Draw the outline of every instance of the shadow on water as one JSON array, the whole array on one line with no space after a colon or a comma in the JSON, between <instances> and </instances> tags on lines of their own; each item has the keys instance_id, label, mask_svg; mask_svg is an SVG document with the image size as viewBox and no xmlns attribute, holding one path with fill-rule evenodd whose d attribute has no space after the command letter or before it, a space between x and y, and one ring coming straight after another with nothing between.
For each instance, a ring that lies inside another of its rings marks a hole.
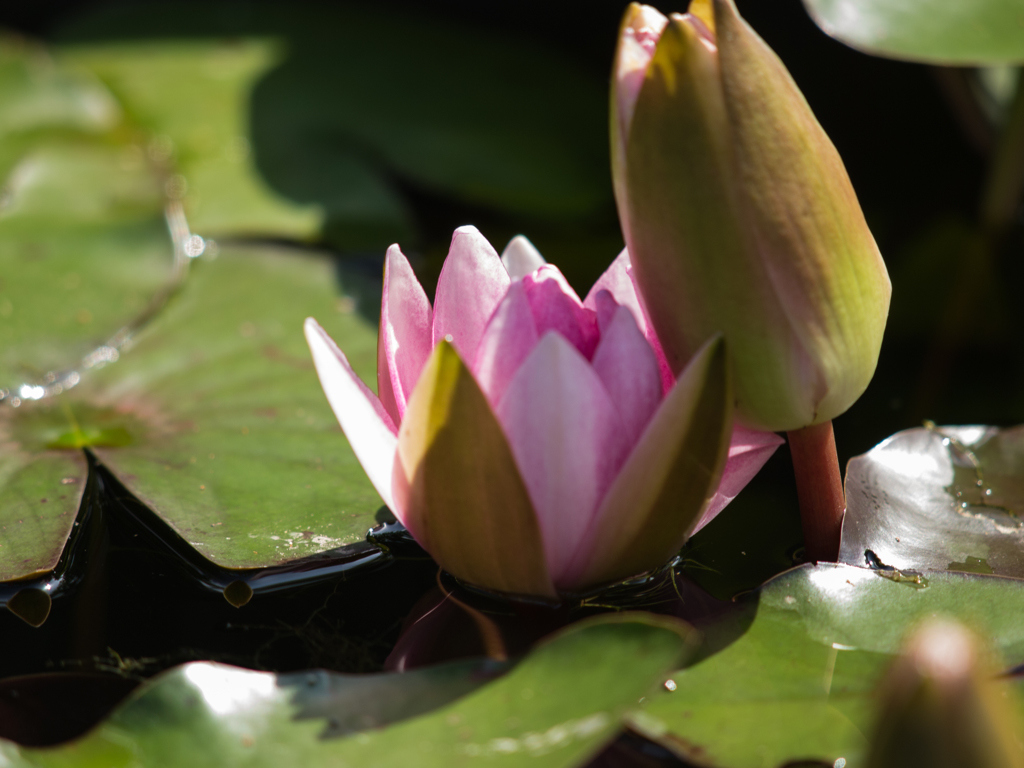
<instances>
[{"instance_id":1,"label":"shadow on water","mask_svg":"<svg viewBox=\"0 0 1024 768\"><path fill-rule=\"evenodd\" d=\"M379 671L416 596L433 582L436 566L407 536L384 523L376 533L388 552L369 542L328 552L276 568L238 571L221 568L204 559L160 519L128 493L107 470L90 456L90 476L74 531L54 571L31 581L2 584L1 600L30 588L52 594L52 608L38 628L9 610L0 611L0 631L7 645L21 650L0 659L0 678L44 672L100 672L138 681L187 660L206 659L257 669L287 671L318 667L350 672Z\"/></svg>"},{"instance_id":2,"label":"shadow on water","mask_svg":"<svg viewBox=\"0 0 1024 768\"><path fill-rule=\"evenodd\" d=\"M220 568L206 560L130 493L88 453L90 475L73 533L54 571L33 581L4 585L3 599L27 588L53 593L50 613L37 628L10 610L0 611L0 637L21 651L0 660L0 736L28 745L56 744L78 736L104 717L143 680L178 664L200 659L278 672L319 669L350 673L413 668L445 661L475 659L491 655L471 614L496 627L512 660L528 651L533 642L571 621L607 611L644 610L681 617L703 630L710 643L701 655L715 653L744 632L752 613L752 605L715 599L675 568L558 606L518 604L466 588L437 568L384 507L366 543L303 559L285 567L240 571ZM596 758L594 765L685 766L663 749L633 734L624 734Z\"/></svg>"}]
</instances>

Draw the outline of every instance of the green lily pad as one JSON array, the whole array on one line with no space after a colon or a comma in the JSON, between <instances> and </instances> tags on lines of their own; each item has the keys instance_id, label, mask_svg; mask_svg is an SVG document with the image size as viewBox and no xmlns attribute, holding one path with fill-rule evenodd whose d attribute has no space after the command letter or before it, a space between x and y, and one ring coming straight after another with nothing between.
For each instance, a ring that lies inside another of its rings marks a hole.
<instances>
[{"instance_id":1,"label":"green lily pad","mask_svg":"<svg viewBox=\"0 0 1024 768\"><path fill-rule=\"evenodd\" d=\"M160 211L164 201L154 172L119 148L91 137L119 119L119 108L107 92L92 78L58 67L41 49L27 44L5 44L0 55L0 129L5 186L0 213L0 387L11 391L0 407L0 582L48 572L56 565L79 508L87 472L81 451L62 451L59 436L69 428L63 412L43 421L10 407L7 403L32 397L49 372L69 369L140 312L170 276L171 247ZM51 437L42 441L26 438L30 425Z\"/></svg>"},{"instance_id":2,"label":"green lily pad","mask_svg":"<svg viewBox=\"0 0 1024 768\"><path fill-rule=\"evenodd\" d=\"M1024 579L1024 436L1024 427L1001 429L986 427L938 427L902 431L849 463L846 476L847 510L843 525L840 561L856 565L883 564L901 570L947 570L992 573Z\"/></svg>"},{"instance_id":3,"label":"green lily pad","mask_svg":"<svg viewBox=\"0 0 1024 768\"><path fill-rule=\"evenodd\" d=\"M59 50L59 58L95 74L115 93L134 125L145 133L145 153L155 162L166 167L168 191L183 200L192 228L207 235L241 234L309 238L318 232L323 214L316 206L300 206L275 193L260 177L252 163L249 134L248 99L253 83L280 59L280 47L270 41L238 40L229 42L179 41L172 44L126 43L91 46L68 46Z\"/></svg>"},{"instance_id":4,"label":"green lily pad","mask_svg":"<svg viewBox=\"0 0 1024 768\"><path fill-rule=\"evenodd\" d=\"M116 101L100 82L89 73L58 65L43 46L8 34L0 34L0 158L0 173L6 176L10 168L27 146L44 134L57 136L78 133L96 134L106 132L115 126L121 118L121 110Z\"/></svg>"},{"instance_id":5,"label":"green lily pad","mask_svg":"<svg viewBox=\"0 0 1024 768\"><path fill-rule=\"evenodd\" d=\"M557 53L487 30L406 12L398 15L369 7L298 6L287 10L255 5L244 14L211 12L207 3L165 2L105 7L77 19L58 33L67 57L97 73L148 129L172 138L183 176L202 199L188 211L196 229L217 235L220 220L208 219L206 206L230 206L261 232L255 209L243 206L237 173L215 191L213 160L226 152L219 128L209 150L192 149L210 115L237 114L235 135L223 134L238 150L244 137L261 175L280 195L325 215L325 233L332 243L349 248L385 246L413 230L410 206L395 181L474 204L513 213L558 220L603 212L612 204L605 131L606 84ZM221 97L209 74L246 55L253 64L245 79L223 74L224 88L231 80L236 88L225 104L207 102ZM386 45L365 32L371 29L387 29ZM118 42L130 37L147 39L145 44Z\"/></svg>"},{"instance_id":6,"label":"green lily pad","mask_svg":"<svg viewBox=\"0 0 1024 768\"><path fill-rule=\"evenodd\" d=\"M40 453L29 452L11 444L4 420L0 419L0 547L0 582L48 572L55 567L74 523L85 485L87 470L85 459L80 452L47 451Z\"/></svg>"},{"instance_id":7,"label":"green lily pad","mask_svg":"<svg viewBox=\"0 0 1024 768\"><path fill-rule=\"evenodd\" d=\"M44 451L55 446L88 447L125 485L209 560L229 568L263 567L363 541L381 502L344 438L320 388L301 330L304 317L315 314L346 350L356 370L369 382L375 373L376 330L352 311L352 304L336 297L333 264L326 259L266 249L227 249L217 259L194 264L190 281L117 363L84 375L83 383L65 395L66 401L45 400L21 405L10 428L24 450Z\"/></svg>"},{"instance_id":8,"label":"green lily pad","mask_svg":"<svg viewBox=\"0 0 1024 768\"><path fill-rule=\"evenodd\" d=\"M274 150L290 146L308 148L298 159L311 172L315 155L307 150L324 148L323 134L343 136L366 157L377 153L389 167L414 184L453 195L473 203L520 214L560 217L590 213L609 199L604 131L605 85L552 54L488 32L423 17L348 9L318 17L311 15L304 19L309 28L321 23L331 35L317 34L257 87L253 104L257 144ZM388 45L382 46L364 31L384 24L388 30ZM268 155L267 173L282 171ZM602 132L587 130L586 125L602 125Z\"/></svg>"},{"instance_id":9,"label":"green lily pad","mask_svg":"<svg viewBox=\"0 0 1024 768\"><path fill-rule=\"evenodd\" d=\"M0 388L40 379L45 373L69 368L142 311L156 292L171 278L172 248L162 214L163 200L156 174L126 149L85 142L48 142L35 147L20 158L6 179L6 203L0 211Z\"/></svg>"},{"instance_id":10,"label":"green lily pad","mask_svg":"<svg viewBox=\"0 0 1024 768\"><path fill-rule=\"evenodd\" d=\"M1015 580L961 573L927 572L919 582L899 581L883 572L844 565L807 565L781 575L764 585L736 616L706 630L707 642L700 662L672 674L672 689L654 697L646 708L631 715L632 727L685 757L701 764L747 768L816 761L831 765L843 757L848 768L862 767L867 743L879 713L875 691L908 633L923 619L938 614L954 617L988 639L1009 665L1024 661L1024 584ZM1024 711L1018 720L1024 728Z\"/></svg>"},{"instance_id":11,"label":"green lily pad","mask_svg":"<svg viewBox=\"0 0 1024 768\"><path fill-rule=\"evenodd\" d=\"M641 614L622 614L573 625L538 647L504 677L417 718L425 701L408 701L408 689L435 690L433 705L467 690L477 663L465 663L400 674L409 689L394 687L395 675L372 676L357 684L351 677L318 673L304 680L294 675L278 676L208 663L187 664L144 685L104 723L79 741L51 749L22 749L9 742L0 742L0 755L12 766L103 766L141 764L152 766L219 765L284 766L458 766L499 759L502 764L555 768L581 765L619 731L622 713L659 683L687 649L685 624ZM391 722L384 727L334 739L322 718L357 724L361 713L369 716L361 728ZM360 685L359 700L346 696L346 686ZM397 703L397 708L378 720L376 714Z\"/></svg>"},{"instance_id":12,"label":"green lily pad","mask_svg":"<svg viewBox=\"0 0 1024 768\"><path fill-rule=\"evenodd\" d=\"M878 56L949 65L976 65L1024 62L1024 7L1016 0L969 0L963 3L938 0L804 0L805 7L820 28L828 34L853 47Z\"/></svg>"},{"instance_id":13,"label":"green lily pad","mask_svg":"<svg viewBox=\"0 0 1024 768\"><path fill-rule=\"evenodd\" d=\"M88 73L61 66L51 58L43 46L9 34L3 34L0 50L0 131L4 136L43 129L68 129L91 132L104 131L112 127L120 117L120 109L107 90Z\"/></svg>"}]
</instances>

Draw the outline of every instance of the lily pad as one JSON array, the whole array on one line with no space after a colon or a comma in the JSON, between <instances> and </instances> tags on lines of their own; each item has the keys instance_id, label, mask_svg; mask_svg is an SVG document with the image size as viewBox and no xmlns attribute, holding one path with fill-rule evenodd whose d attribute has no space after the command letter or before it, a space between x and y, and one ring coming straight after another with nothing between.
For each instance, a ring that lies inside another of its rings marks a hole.
<instances>
[{"instance_id":1,"label":"lily pad","mask_svg":"<svg viewBox=\"0 0 1024 768\"><path fill-rule=\"evenodd\" d=\"M24 450L12 444L10 436L4 433L5 423L0 421L0 534L0 582L47 572L55 567L74 523L85 485L87 470L84 456L79 452L49 450L38 453Z\"/></svg>"},{"instance_id":2,"label":"lily pad","mask_svg":"<svg viewBox=\"0 0 1024 768\"><path fill-rule=\"evenodd\" d=\"M479 681L480 662L464 662L402 674L403 687L395 687L393 673L357 679L328 673L278 676L207 663L187 664L144 685L102 725L78 741L52 749L23 749L9 742L0 742L0 754L10 766L189 765L292 765L457 766L498 759L504 764L551 768L581 765L619 731L622 713L662 680L666 671L679 662L687 646L685 624L641 614L622 614L575 624L539 646L507 675L457 699ZM336 739L326 718L359 725L360 733ZM431 695L410 702L407 691L416 688ZM446 699L455 701L415 718L428 705L440 705ZM349 695L355 685L361 693L357 701Z\"/></svg>"},{"instance_id":3,"label":"lily pad","mask_svg":"<svg viewBox=\"0 0 1024 768\"><path fill-rule=\"evenodd\" d=\"M103 85L88 73L59 65L43 46L9 34L1 34L0 40L0 170L4 176L28 144L37 140L41 134L58 136L77 133L96 134L108 131L121 120L121 110L116 101Z\"/></svg>"},{"instance_id":4,"label":"lily pad","mask_svg":"<svg viewBox=\"0 0 1024 768\"><path fill-rule=\"evenodd\" d=\"M1016 0L970 0L966 3L938 0L803 0L806 8L819 27L828 34L853 47L878 56L947 65L979 65L1024 62L1024 7Z\"/></svg>"},{"instance_id":5,"label":"lily pad","mask_svg":"<svg viewBox=\"0 0 1024 768\"><path fill-rule=\"evenodd\" d=\"M163 217L164 199L159 170L123 141L113 140L112 133L121 122L122 112L114 97L89 73L55 62L43 47L5 38L0 48L0 170L4 175L0 207L0 388L13 386L70 366L141 311L155 291L171 277L171 247Z\"/></svg>"},{"instance_id":6,"label":"lily pad","mask_svg":"<svg viewBox=\"0 0 1024 768\"><path fill-rule=\"evenodd\" d=\"M119 362L90 374L60 402L47 400L21 405L10 427L23 451L46 451L50 446L89 447L123 484L211 562L230 568L264 567L363 541L381 503L344 438L320 388L301 330L304 317L314 313L345 347L356 370L369 381L375 373L376 332L336 295L333 265L326 259L268 249L226 249L217 259L196 264L186 287L138 337Z\"/></svg>"},{"instance_id":7,"label":"lily pad","mask_svg":"<svg viewBox=\"0 0 1024 768\"><path fill-rule=\"evenodd\" d=\"M195 40L161 44L152 42L70 46L58 50L60 60L78 66L102 80L119 99L141 139L141 151L165 169L167 187L172 196L182 198L193 230L215 236L243 234L309 239L318 234L323 214L317 206L299 205L274 192L258 174L252 161L248 103L252 85L281 58L281 47L268 40L201 41Z\"/></svg>"},{"instance_id":8,"label":"lily pad","mask_svg":"<svg viewBox=\"0 0 1024 768\"><path fill-rule=\"evenodd\" d=\"M46 372L72 367L86 353L97 346L143 310L160 287L171 279L172 245L162 216L163 198L156 173L126 149L87 142L53 141L37 145L22 155L6 178L5 204L0 211L0 388L40 379Z\"/></svg>"},{"instance_id":9,"label":"lily pad","mask_svg":"<svg viewBox=\"0 0 1024 768\"><path fill-rule=\"evenodd\" d=\"M235 231L264 232L263 219L247 197L254 181L223 165L225 156L248 151L247 161L279 195L323 216L323 232L332 244L348 249L384 246L411 233L415 221L403 187L424 190L487 208L553 220L594 215L611 207L611 192L605 132L606 84L555 51L461 22L443 21L409 11L398 15L370 7L300 6L286 9L255 5L244 14L211 12L206 3L165 2L99 7L59 31L63 56L98 74L148 130L173 140L175 159L188 182L189 215L196 229L216 235L229 218ZM386 45L365 32L371 29L387 29ZM303 224L287 235L308 236Z\"/></svg>"},{"instance_id":10,"label":"lily pad","mask_svg":"<svg viewBox=\"0 0 1024 768\"><path fill-rule=\"evenodd\" d=\"M863 455L850 460L846 476L847 510L843 525L840 561L856 565L884 565L901 570L947 570L992 573L1024 579L1024 435L1024 427L1001 429L986 427L934 427L901 431Z\"/></svg>"},{"instance_id":11,"label":"lily pad","mask_svg":"<svg viewBox=\"0 0 1024 768\"><path fill-rule=\"evenodd\" d=\"M702 764L749 768L815 761L857 768L863 765L866 747L880 710L874 693L907 635L922 619L940 613L965 623L990 641L1009 666L1024 660L1024 584L1014 580L960 573L927 573L919 582L899 581L880 571L843 565L823 564L802 566L770 580L727 622L705 628L707 640L700 662L671 674L672 685L631 716L632 727L682 756ZM736 723L743 723L742 739L738 736ZM1023 728L1024 714L1014 713Z\"/></svg>"},{"instance_id":12,"label":"lily pad","mask_svg":"<svg viewBox=\"0 0 1024 768\"><path fill-rule=\"evenodd\" d=\"M62 451L59 437L69 429L67 416L59 412L43 419L18 412L8 404L36 397L46 383L46 373L70 368L143 310L171 274L171 246L160 212L164 200L154 173L143 162L126 162L122 149L95 141L81 131L99 131L120 113L108 95L95 81L67 76L37 48L16 45L4 50L0 64L0 85L7 130L17 134L17 140L1 142L9 152L0 162L10 161L0 211L0 389L8 390L0 407L0 581L40 574L54 568L75 520L86 478L86 462L80 451ZM15 87L4 81L3 71L21 73ZM40 430L38 439L25 441L28 428ZM35 95L22 80L35 80L40 92Z\"/></svg>"}]
</instances>

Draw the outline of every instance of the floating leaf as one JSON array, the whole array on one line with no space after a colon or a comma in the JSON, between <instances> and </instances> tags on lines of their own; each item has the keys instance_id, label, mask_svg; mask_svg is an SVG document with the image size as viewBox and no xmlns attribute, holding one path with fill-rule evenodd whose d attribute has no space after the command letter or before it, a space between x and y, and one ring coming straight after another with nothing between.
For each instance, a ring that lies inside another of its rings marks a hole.
<instances>
[{"instance_id":1,"label":"floating leaf","mask_svg":"<svg viewBox=\"0 0 1024 768\"><path fill-rule=\"evenodd\" d=\"M606 85L561 54L462 23L366 8L317 6L277 9L265 5L228 17L210 13L203 3L165 3L101 8L79 18L59 34L64 56L98 74L150 132L171 138L193 202L188 211L196 229L216 234L229 219L235 231L266 232L267 227L250 197L255 168L276 192L303 206L294 210L323 212L326 235L341 247L383 247L410 232L414 223L401 187L408 185L484 207L551 219L590 216L612 205L605 132ZM388 29L386 46L365 33L371 29ZM242 155L251 151L233 171L223 159ZM285 234L309 234L305 224ZM126 38L147 38L145 44L121 42Z\"/></svg>"},{"instance_id":2,"label":"floating leaf","mask_svg":"<svg viewBox=\"0 0 1024 768\"><path fill-rule=\"evenodd\" d=\"M86 72L63 66L55 62L44 47L11 35L0 35L0 158L0 172L5 175L27 146L38 139L41 133L64 136L80 132L92 134L105 132L115 126L121 118L120 106L101 83Z\"/></svg>"},{"instance_id":3,"label":"floating leaf","mask_svg":"<svg viewBox=\"0 0 1024 768\"><path fill-rule=\"evenodd\" d=\"M843 565L807 565L776 577L756 592L744 609L723 623L704 628L707 640L700 662L672 674L672 691L657 695L646 708L630 715L633 727L684 757L703 764L747 768L818 761L832 766L841 757L850 768L863 765L866 744L879 712L875 691L906 636L921 620L938 613L958 619L988 639L1009 665L1024 661L1024 583L987 576L938 572L926 574L920 582L901 582L882 572ZM1024 713L1014 714L1024 728Z\"/></svg>"},{"instance_id":4,"label":"floating leaf","mask_svg":"<svg viewBox=\"0 0 1024 768\"><path fill-rule=\"evenodd\" d=\"M39 380L45 373L70 367L144 309L154 293L171 278L171 242L162 216L163 198L155 172L127 150L80 142L49 142L24 153L7 178L6 203L0 211L0 388Z\"/></svg>"},{"instance_id":5,"label":"floating leaf","mask_svg":"<svg viewBox=\"0 0 1024 768\"><path fill-rule=\"evenodd\" d=\"M575 624L542 644L505 676L463 696L486 679L487 666L477 662L458 662L406 673L355 677L322 672L280 676L209 663L194 663L175 669L142 686L100 726L75 743L47 750L25 749L0 741L0 755L12 766L88 766L132 764L179 766L244 764L254 766L302 765L461 766L498 758L505 764L557 768L581 765L618 732L622 712L651 690L681 657L687 645L685 624L641 614L620 614Z\"/></svg>"},{"instance_id":6,"label":"floating leaf","mask_svg":"<svg viewBox=\"0 0 1024 768\"><path fill-rule=\"evenodd\" d=\"M843 525L840 561L856 565L882 564L898 569L969 571L1024 578L1024 474L1024 428L1000 429L984 427L918 428L897 433L864 455L849 461L846 480L847 510Z\"/></svg>"},{"instance_id":7,"label":"floating leaf","mask_svg":"<svg viewBox=\"0 0 1024 768\"><path fill-rule=\"evenodd\" d=\"M248 94L254 82L281 57L279 47L267 41L249 40L228 42L180 41L173 44L127 43L98 46L70 46L60 51L60 59L92 72L109 86L125 107L135 127L145 132L145 152L171 174L166 183L173 196L182 197L193 229L210 235L249 234L309 238L318 231L322 216L315 206L299 206L274 193L256 172L251 160L247 106Z\"/></svg>"},{"instance_id":8,"label":"floating leaf","mask_svg":"<svg viewBox=\"0 0 1024 768\"><path fill-rule=\"evenodd\" d=\"M93 435L86 441L62 413L18 413L9 403L38 397L48 372L66 370L140 312L170 275L171 248L160 210L163 201L153 173L142 162L125 163L121 150L64 133L46 144L28 142L7 177L4 204L0 212L0 388L11 390L0 406L0 581L47 572L55 566L72 527L85 484L86 468L82 453L57 450L111 440L115 435ZM43 92L36 99L14 88L1 95L13 100L13 113L23 110L22 128L57 125L64 128L104 127L108 116L104 90L87 80L82 92L75 81L60 81L52 62L41 64L33 58L20 63L40 79ZM25 57L45 56L38 50L15 46L4 50L0 73L15 66L18 51ZM73 101L60 108L60 97Z\"/></svg>"},{"instance_id":9,"label":"floating leaf","mask_svg":"<svg viewBox=\"0 0 1024 768\"><path fill-rule=\"evenodd\" d=\"M357 371L369 381L375 369L375 330L335 296L333 268L325 259L258 249L225 251L217 260L197 264L187 286L137 340L118 363L91 374L61 402L25 403L10 420L23 451L61 444L88 445L129 489L210 560L224 567L247 568L271 565L363 541L381 503L344 438L320 388L302 334L302 320L315 313L344 345Z\"/></svg>"},{"instance_id":10,"label":"floating leaf","mask_svg":"<svg viewBox=\"0 0 1024 768\"><path fill-rule=\"evenodd\" d=\"M931 63L957 65L974 65L1024 62L1024 8L1018 0L962 0L958 2L937 0L803 0L808 12L823 31L849 45L875 55Z\"/></svg>"},{"instance_id":11,"label":"floating leaf","mask_svg":"<svg viewBox=\"0 0 1024 768\"><path fill-rule=\"evenodd\" d=\"M55 567L72 528L81 500L87 474L86 461L80 452L47 451L38 453L15 447L3 433L5 425L0 419L0 582L47 572Z\"/></svg>"}]
</instances>

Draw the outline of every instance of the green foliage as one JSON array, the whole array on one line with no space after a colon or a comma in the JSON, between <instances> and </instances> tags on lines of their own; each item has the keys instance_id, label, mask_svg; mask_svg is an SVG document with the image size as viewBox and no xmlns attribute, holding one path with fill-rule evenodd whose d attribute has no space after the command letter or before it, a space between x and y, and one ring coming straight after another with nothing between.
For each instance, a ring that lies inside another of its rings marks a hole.
<instances>
[{"instance_id":1,"label":"green foliage","mask_svg":"<svg viewBox=\"0 0 1024 768\"><path fill-rule=\"evenodd\" d=\"M212 237L239 234L314 239L324 218L319 206L297 204L274 191L258 173L252 160L248 102L253 85L281 59L280 47L268 41L247 40L242 42L180 41L164 44L140 43L70 46L60 51L61 60L95 74L118 97L134 133L136 151L145 153L165 177L165 184L174 197L182 197L192 228Z\"/></svg>"},{"instance_id":2,"label":"green foliage","mask_svg":"<svg viewBox=\"0 0 1024 768\"><path fill-rule=\"evenodd\" d=\"M132 349L117 363L86 375L86 381L56 401L27 402L12 414L7 408L7 422L24 456L34 455L55 465L53 449L89 446L125 485L210 560L227 567L261 567L362 541L381 503L348 446L321 391L301 330L303 318L313 313L345 346L358 373L372 382L375 360L375 330L352 311L352 303L336 299L332 264L321 258L282 253L280 249L225 249L216 260L197 263L188 284L156 320L136 337ZM60 547L49 536L22 542L18 555L37 548L49 552ZM10 526L14 515L24 516L19 505L2 505L0 519ZM62 478L54 472L49 489L39 487L40 496L56 495ZM7 573L16 565L0 553Z\"/></svg>"},{"instance_id":3,"label":"green foliage","mask_svg":"<svg viewBox=\"0 0 1024 768\"><path fill-rule=\"evenodd\" d=\"M676 690L659 694L645 709L631 716L633 727L689 759L708 764L742 768L819 761L830 765L842 757L850 768L862 767L867 743L881 709L876 690L910 631L921 621L938 613L959 620L989 640L1008 664L1024 658L1024 582L969 574L927 573L921 582L898 581L883 572L841 565L821 564L792 570L768 582L736 613L704 629L706 639L701 661L671 675ZM1024 726L1024 712L1014 712L1018 727Z\"/></svg>"},{"instance_id":4,"label":"green foliage","mask_svg":"<svg viewBox=\"0 0 1024 768\"><path fill-rule=\"evenodd\" d=\"M118 96L134 119L168 148L189 186L186 195L195 228L217 236L224 231L326 238L340 248L379 248L415 237L419 227L404 189L410 187L488 209L544 220L584 217L611 207L604 129L605 85L560 56L491 33L410 13L392 14L365 7L253 7L242 17L209 13L202 3L152 3L101 9L62 31L62 55L96 73ZM387 30L386 41L366 30ZM240 30L250 39L237 41Z\"/></svg>"},{"instance_id":5,"label":"green foliage","mask_svg":"<svg viewBox=\"0 0 1024 768\"><path fill-rule=\"evenodd\" d=\"M362 678L327 674L277 675L200 662L175 669L143 686L102 725L78 741L49 750L20 749L9 742L0 742L0 754L10 766L153 766L290 765L321 766L459 766L500 759L503 764L554 768L580 765L619 731L623 712L651 690L680 659L687 646L685 625L638 614L623 614L573 625L537 648L505 676L462 697L479 684L480 663L463 662L402 674L403 686L396 686L394 673ZM357 722L359 733L342 737L323 722L329 718L339 722ZM427 702L439 708L418 717Z\"/></svg>"},{"instance_id":6,"label":"green foliage","mask_svg":"<svg viewBox=\"0 0 1024 768\"><path fill-rule=\"evenodd\" d=\"M1017 0L900 0L804 0L808 11L823 31L849 45L875 55L937 64L960 65L979 65L1024 62L1024 9Z\"/></svg>"}]
</instances>

